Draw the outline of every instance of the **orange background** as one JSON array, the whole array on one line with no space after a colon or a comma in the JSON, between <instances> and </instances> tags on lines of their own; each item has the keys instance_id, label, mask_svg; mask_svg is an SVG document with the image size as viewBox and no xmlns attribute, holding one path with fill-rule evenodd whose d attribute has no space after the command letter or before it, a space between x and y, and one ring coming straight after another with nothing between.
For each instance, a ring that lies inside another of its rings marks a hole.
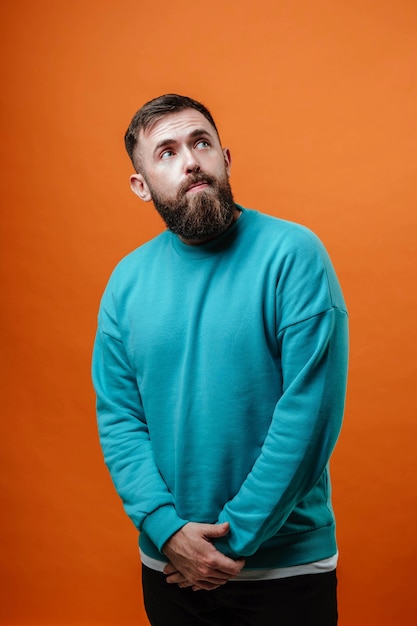
<instances>
[{"instance_id":1,"label":"orange background","mask_svg":"<svg viewBox=\"0 0 417 626\"><path fill-rule=\"evenodd\" d=\"M1 7L2 128L1 309L1 591L0 622L7 625L130 626L146 624L141 601L135 529L125 515L102 461L97 436L89 368L99 298L112 268L121 257L163 228L151 206L140 203L127 186L131 169L121 140L132 115L144 101L169 90L188 94L208 104L233 155L232 182L236 199L246 206L306 224L320 235L330 252L343 285L351 316L351 367L345 425L332 465L341 560L339 569L341 626L410 626L415 623L417 379L416 375L417 81L417 5L414 0L287 0L190 2L114 0L3 0Z\"/></svg>"}]
</instances>

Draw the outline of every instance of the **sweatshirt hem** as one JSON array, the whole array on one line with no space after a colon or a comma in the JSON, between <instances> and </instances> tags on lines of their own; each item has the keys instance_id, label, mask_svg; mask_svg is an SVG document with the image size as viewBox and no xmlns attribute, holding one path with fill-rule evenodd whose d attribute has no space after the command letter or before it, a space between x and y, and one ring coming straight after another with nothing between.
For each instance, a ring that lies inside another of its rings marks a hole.
<instances>
[{"instance_id":1,"label":"sweatshirt hem","mask_svg":"<svg viewBox=\"0 0 417 626\"><path fill-rule=\"evenodd\" d=\"M338 553L334 524L318 528L312 531L296 533L289 535L276 535L262 545L256 553L246 558L246 564L245 569L272 569L292 567L317 562L331 557ZM162 562L167 562L166 557L157 548L146 533L142 532L139 537L139 545L141 552L151 559Z\"/></svg>"}]
</instances>

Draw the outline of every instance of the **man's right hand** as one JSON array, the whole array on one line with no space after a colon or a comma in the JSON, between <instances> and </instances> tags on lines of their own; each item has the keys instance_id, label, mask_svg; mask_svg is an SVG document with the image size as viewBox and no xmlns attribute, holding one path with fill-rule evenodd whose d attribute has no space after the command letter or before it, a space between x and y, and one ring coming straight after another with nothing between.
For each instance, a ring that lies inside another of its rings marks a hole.
<instances>
[{"instance_id":1,"label":"man's right hand","mask_svg":"<svg viewBox=\"0 0 417 626\"><path fill-rule=\"evenodd\" d=\"M224 584L229 580L239 574L245 563L244 559L233 560L216 549L212 542L217 538L227 535L229 531L229 523L215 524L206 524L189 522L172 536L165 544L162 550L170 562L163 571L167 576L167 582L171 584L177 584L182 587L191 587L195 590L201 589L212 590Z\"/></svg>"}]
</instances>

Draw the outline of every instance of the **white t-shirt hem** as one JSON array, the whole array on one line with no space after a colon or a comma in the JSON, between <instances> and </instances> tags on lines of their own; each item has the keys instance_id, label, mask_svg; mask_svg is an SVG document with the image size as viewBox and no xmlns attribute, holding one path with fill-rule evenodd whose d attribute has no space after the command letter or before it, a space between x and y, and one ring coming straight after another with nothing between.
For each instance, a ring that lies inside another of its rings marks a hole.
<instances>
[{"instance_id":1,"label":"white t-shirt hem","mask_svg":"<svg viewBox=\"0 0 417 626\"><path fill-rule=\"evenodd\" d=\"M238 575L230 581L250 581L271 580L301 575L326 573L336 569L338 558L338 552L336 554L328 558L311 563L288 567L280 568L270 568L256 569L244 568ZM162 573L166 563L148 556L140 550L141 562L147 567Z\"/></svg>"}]
</instances>

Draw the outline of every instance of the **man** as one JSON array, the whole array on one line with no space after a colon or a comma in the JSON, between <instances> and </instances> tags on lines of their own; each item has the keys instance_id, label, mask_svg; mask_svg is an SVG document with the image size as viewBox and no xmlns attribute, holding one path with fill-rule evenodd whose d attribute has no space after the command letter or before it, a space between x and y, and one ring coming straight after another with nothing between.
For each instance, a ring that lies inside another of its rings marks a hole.
<instances>
[{"instance_id":1,"label":"man","mask_svg":"<svg viewBox=\"0 0 417 626\"><path fill-rule=\"evenodd\" d=\"M307 228L246 209L234 202L229 182L231 152L222 146L213 117L203 105L187 97L169 94L146 103L134 116L124 139L136 173L130 179L132 190L144 201L152 201L169 229L128 255L115 269L102 299L93 363L99 430L105 460L126 511L139 531L145 607L152 626L246 625L251 626L332 626L337 624L335 523L331 503L328 463L340 430L344 406L347 365L347 312L335 273L320 241Z\"/></svg>"}]
</instances>

